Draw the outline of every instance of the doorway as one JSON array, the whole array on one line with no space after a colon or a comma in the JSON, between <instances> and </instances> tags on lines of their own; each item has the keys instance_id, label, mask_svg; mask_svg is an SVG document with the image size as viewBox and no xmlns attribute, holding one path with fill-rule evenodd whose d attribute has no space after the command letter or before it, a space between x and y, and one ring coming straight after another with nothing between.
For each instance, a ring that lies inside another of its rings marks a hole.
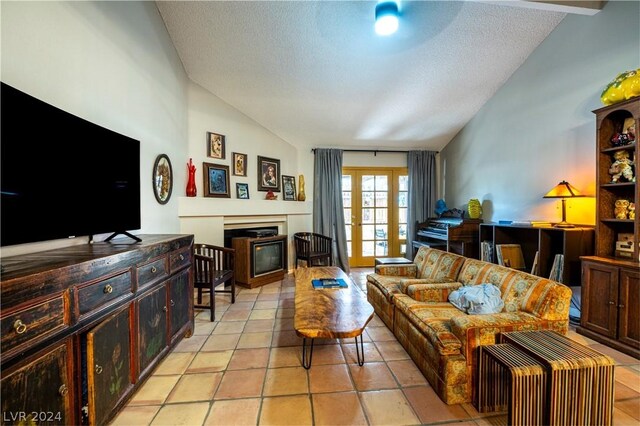
<instances>
[{"instance_id":1,"label":"doorway","mask_svg":"<svg viewBox=\"0 0 640 426\"><path fill-rule=\"evenodd\" d=\"M408 185L407 168L379 168L344 167L342 178L343 202L349 261L350 267L368 267L373 266L375 257L394 257L403 256L406 251L406 244Z\"/></svg>"}]
</instances>

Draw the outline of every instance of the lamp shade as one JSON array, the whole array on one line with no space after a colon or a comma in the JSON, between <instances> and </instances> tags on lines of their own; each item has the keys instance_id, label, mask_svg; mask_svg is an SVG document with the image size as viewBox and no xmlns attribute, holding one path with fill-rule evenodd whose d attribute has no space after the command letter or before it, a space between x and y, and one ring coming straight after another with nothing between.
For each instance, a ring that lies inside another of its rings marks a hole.
<instances>
[{"instance_id":1,"label":"lamp shade","mask_svg":"<svg viewBox=\"0 0 640 426\"><path fill-rule=\"evenodd\" d=\"M397 30L399 25L398 16L399 12L397 3L394 1L384 1L376 5L375 12L375 30L377 34L385 36L395 33Z\"/></svg>"},{"instance_id":2,"label":"lamp shade","mask_svg":"<svg viewBox=\"0 0 640 426\"><path fill-rule=\"evenodd\" d=\"M564 198L583 197L583 195L579 193L579 191L567 182L563 180L553 188L549 192L542 197L545 198Z\"/></svg>"}]
</instances>

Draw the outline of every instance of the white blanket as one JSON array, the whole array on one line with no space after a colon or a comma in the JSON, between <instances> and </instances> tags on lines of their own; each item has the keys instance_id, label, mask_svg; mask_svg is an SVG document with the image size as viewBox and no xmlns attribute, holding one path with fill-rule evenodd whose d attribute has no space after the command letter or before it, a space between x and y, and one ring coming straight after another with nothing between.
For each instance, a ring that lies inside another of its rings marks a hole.
<instances>
[{"instance_id":1,"label":"white blanket","mask_svg":"<svg viewBox=\"0 0 640 426\"><path fill-rule=\"evenodd\" d=\"M464 286L452 292L449 297L449 302L461 310L469 314L489 314L501 312L504 306L499 288L492 284L480 284L478 285Z\"/></svg>"}]
</instances>

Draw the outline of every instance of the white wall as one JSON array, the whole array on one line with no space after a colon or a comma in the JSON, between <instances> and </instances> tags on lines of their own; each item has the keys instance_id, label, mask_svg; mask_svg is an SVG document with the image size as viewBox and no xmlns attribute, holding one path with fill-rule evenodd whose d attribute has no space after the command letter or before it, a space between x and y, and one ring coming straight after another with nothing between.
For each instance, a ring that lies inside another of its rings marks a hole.
<instances>
[{"instance_id":1,"label":"white wall","mask_svg":"<svg viewBox=\"0 0 640 426\"><path fill-rule=\"evenodd\" d=\"M244 220L258 223L273 221L278 222L282 233L288 233L291 242L293 233L310 231L312 226L311 218L313 171L308 169L308 157L293 146L197 84L190 82L188 86L188 158L192 158L196 168L197 197L186 197L186 187L177 188L180 206L179 211L181 232L194 234L197 242L223 245L224 226ZM299 174L305 174L307 198L304 202L282 200L282 192L277 193L278 199L273 201L265 200L266 193L257 190L258 174L257 155L280 160L281 175L295 176L297 186ZM231 167L233 152L248 154L247 177L230 176L230 186L231 198L204 198L203 162L225 165ZM219 160L207 157L207 131L225 135L226 149L225 159ZM237 182L248 183L250 195L248 200L236 199L236 186ZM173 167L186 170L186 162ZM289 252L291 260L293 254L293 248L290 243ZM299 157L306 164L299 168Z\"/></svg>"},{"instance_id":2,"label":"white wall","mask_svg":"<svg viewBox=\"0 0 640 426\"><path fill-rule=\"evenodd\" d=\"M178 198L186 184L186 169L180 166L187 160L187 110L186 75L154 2L1 2L1 80L42 100L97 124L139 140L141 148L141 233L179 233ZM173 195L168 204L160 206L154 198L151 183L151 174L156 155L166 153L172 161L175 177ZM79 238L7 247L2 249L2 255L7 256L65 245L86 243L87 238Z\"/></svg>"},{"instance_id":3,"label":"white wall","mask_svg":"<svg viewBox=\"0 0 640 426\"><path fill-rule=\"evenodd\" d=\"M568 15L441 153L441 173L444 195L449 207L464 207L470 198L479 198L483 203L485 221L524 219L560 221L560 201L541 197L563 179L593 197L568 201L567 221L575 223L595 224L595 116L591 111L602 106L599 98L602 90L618 73L640 67L638 28L640 2L607 2L603 10L594 16Z\"/></svg>"}]
</instances>

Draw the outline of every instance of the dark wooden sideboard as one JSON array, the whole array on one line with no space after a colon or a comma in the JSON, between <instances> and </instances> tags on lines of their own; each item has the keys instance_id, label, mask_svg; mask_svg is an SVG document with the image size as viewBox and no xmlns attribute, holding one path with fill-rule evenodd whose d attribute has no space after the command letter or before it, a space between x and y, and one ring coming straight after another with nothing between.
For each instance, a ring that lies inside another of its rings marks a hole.
<instances>
[{"instance_id":1,"label":"dark wooden sideboard","mask_svg":"<svg viewBox=\"0 0 640 426\"><path fill-rule=\"evenodd\" d=\"M2 274L0 281L1 367L2 424L26 423L51 424L104 424L110 420L164 356L185 336L189 337L194 330L192 259L193 235L140 235L141 244L128 239L114 240L109 243L88 244L0 259Z\"/></svg>"}]
</instances>

